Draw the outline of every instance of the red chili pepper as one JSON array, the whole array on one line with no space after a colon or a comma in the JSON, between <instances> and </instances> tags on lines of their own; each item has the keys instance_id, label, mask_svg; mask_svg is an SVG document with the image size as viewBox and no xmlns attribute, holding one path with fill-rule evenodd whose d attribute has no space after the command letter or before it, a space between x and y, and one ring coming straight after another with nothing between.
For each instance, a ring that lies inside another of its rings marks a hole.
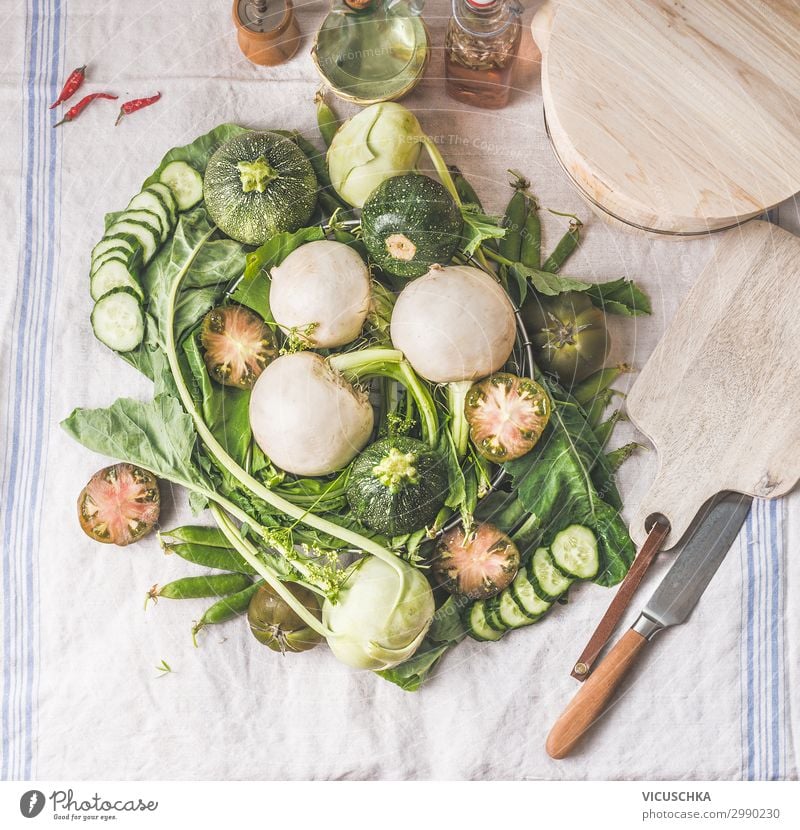
<instances>
[{"instance_id":1,"label":"red chili pepper","mask_svg":"<svg viewBox=\"0 0 800 830\"><path fill-rule=\"evenodd\" d=\"M62 120L52 126L56 127L59 125L73 120L93 101L97 99L102 99L117 100L119 96L101 92L99 93L93 93L84 97L76 104L66 112Z\"/></svg>"},{"instance_id":2,"label":"red chili pepper","mask_svg":"<svg viewBox=\"0 0 800 830\"><path fill-rule=\"evenodd\" d=\"M80 87L83 83L85 76L86 64L72 71L65 82L60 94L56 101L49 108L53 109L70 98Z\"/></svg>"},{"instance_id":3,"label":"red chili pepper","mask_svg":"<svg viewBox=\"0 0 800 830\"><path fill-rule=\"evenodd\" d=\"M161 98L161 93L157 92L156 94L150 97L133 99L124 103L121 107L114 126L118 125L124 116L130 114L155 103Z\"/></svg>"}]
</instances>

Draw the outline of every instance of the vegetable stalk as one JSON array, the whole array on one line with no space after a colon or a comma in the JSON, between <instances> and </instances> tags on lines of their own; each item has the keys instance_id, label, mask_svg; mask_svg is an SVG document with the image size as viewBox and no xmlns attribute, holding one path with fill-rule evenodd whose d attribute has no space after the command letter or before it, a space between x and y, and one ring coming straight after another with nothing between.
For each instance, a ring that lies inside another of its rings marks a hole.
<instances>
[{"instance_id":1,"label":"vegetable stalk","mask_svg":"<svg viewBox=\"0 0 800 830\"><path fill-rule=\"evenodd\" d=\"M268 504L293 519L317 530L340 539L350 545L378 557L394 568L402 582L404 573L395 555L381 545L368 538L297 506L268 488L242 468L225 450L207 426L185 382L178 358L175 338L174 321L177 298L181 284L191 267L198 252L215 231L215 226L202 236L194 250L175 277L168 296L165 318L165 350L170 368L182 405L190 416L203 443L221 465L239 482ZM220 504L220 498L214 493L203 493L214 501ZM241 519L252 524L250 518Z\"/></svg>"}]
</instances>

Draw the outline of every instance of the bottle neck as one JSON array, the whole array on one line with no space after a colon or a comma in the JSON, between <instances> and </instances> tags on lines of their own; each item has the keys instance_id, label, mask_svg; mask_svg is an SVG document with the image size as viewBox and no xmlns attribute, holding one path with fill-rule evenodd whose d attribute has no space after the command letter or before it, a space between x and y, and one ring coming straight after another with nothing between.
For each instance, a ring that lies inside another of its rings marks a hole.
<instances>
[{"instance_id":1,"label":"bottle neck","mask_svg":"<svg viewBox=\"0 0 800 830\"><path fill-rule=\"evenodd\" d=\"M497 35L518 21L521 10L515 0L495 0L485 3L480 0L452 0L452 10L453 18L460 28L471 34L481 36Z\"/></svg>"}]
</instances>

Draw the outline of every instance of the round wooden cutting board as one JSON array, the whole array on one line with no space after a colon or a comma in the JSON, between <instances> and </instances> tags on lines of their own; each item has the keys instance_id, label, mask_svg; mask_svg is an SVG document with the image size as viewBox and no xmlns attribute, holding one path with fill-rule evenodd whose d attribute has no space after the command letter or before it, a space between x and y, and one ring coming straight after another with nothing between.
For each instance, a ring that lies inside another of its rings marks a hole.
<instances>
[{"instance_id":1,"label":"round wooden cutting board","mask_svg":"<svg viewBox=\"0 0 800 830\"><path fill-rule=\"evenodd\" d=\"M611 217L648 231L670 234L699 234L732 226L761 213L800 191L800 4L792 0L553 0L538 13L533 29L542 53L542 88L547 125L557 157L584 196Z\"/></svg>"}]
</instances>

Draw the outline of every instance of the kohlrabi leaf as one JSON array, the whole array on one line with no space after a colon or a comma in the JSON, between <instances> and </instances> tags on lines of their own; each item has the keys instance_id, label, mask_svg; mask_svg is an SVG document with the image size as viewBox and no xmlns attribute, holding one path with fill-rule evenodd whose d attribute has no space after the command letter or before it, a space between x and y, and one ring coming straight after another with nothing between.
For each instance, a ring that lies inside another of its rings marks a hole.
<instances>
[{"instance_id":1,"label":"kohlrabi leaf","mask_svg":"<svg viewBox=\"0 0 800 830\"><path fill-rule=\"evenodd\" d=\"M614 585L624 577L634 557L634 547L618 511L619 499L611 468L579 406L556 385L545 380L554 403L551 420L542 437L530 453L504 466L513 479L514 489L527 511L538 518L543 536L543 544L548 545L557 533L572 523L582 524L592 529L598 538L601 561L600 572L594 581L604 585Z\"/></svg>"},{"instance_id":2,"label":"kohlrabi leaf","mask_svg":"<svg viewBox=\"0 0 800 830\"><path fill-rule=\"evenodd\" d=\"M650 300L646 293L633 282L624 278L620 278L609 282L594 284L589 287L586 292L590 297L595 305L606 312L630 317L652 313L652 308Z\"/></svg>"},{"instance_id":3,"label":"kohlrabi leaf","mask_svg":"<svg viewBox=\"0 0 800 830\"><path fill-rule=\"evenodd\" d=\"M204 478L193 462L192 456L197 438L191 418L174 397L161 395L146 403L130 399L119 399L106 409L75 409L61 424L67 433L89 449L117 460L128 462L148 470L158 477L192 488L204 484Z\"/></svg>"},{"instance_id":4,"label":"kohlrabi leaf","mask_svg":"<svg viewBox=\"0 0 800 830\"><path fill-rule=\"evenodd\" d=\"M426 680L439 661L455 643L434 644L425 639L412 658L391 669L375 672L381 677L395 684L405 691L417 691Z\"/></svg>"}]
</instances>

